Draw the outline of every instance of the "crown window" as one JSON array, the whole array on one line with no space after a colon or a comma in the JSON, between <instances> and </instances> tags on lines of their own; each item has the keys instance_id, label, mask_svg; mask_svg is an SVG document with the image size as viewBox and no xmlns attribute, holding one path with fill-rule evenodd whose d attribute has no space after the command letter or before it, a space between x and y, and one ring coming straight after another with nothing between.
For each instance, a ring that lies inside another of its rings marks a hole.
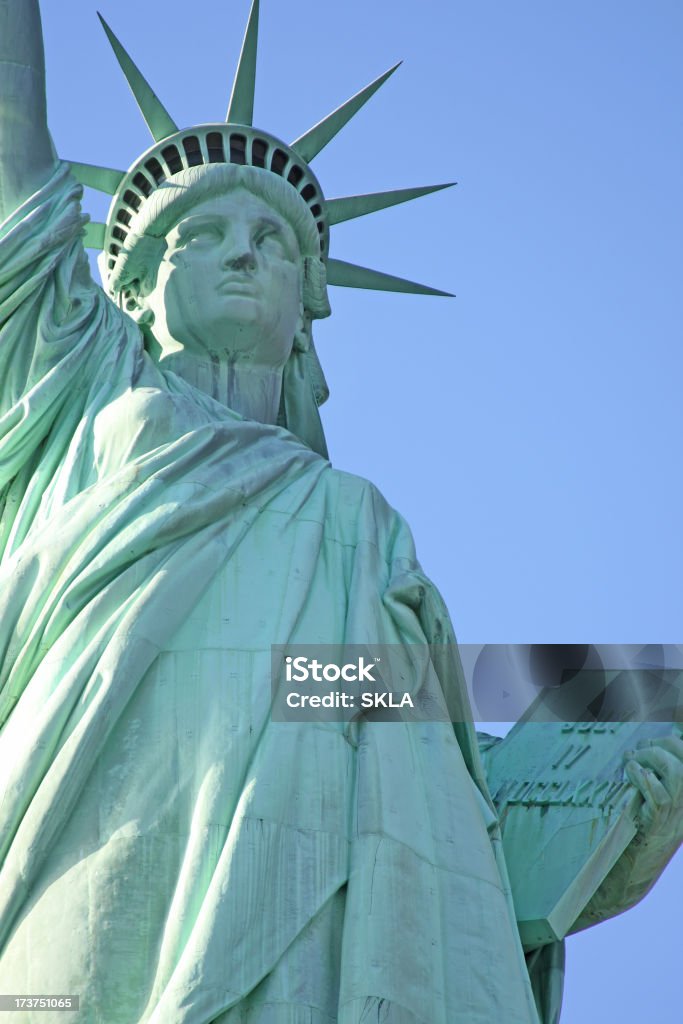
<instances>
[{"instance_id":1,"label":"crown window","mask_svg":"<svg viewBox=\"0 0 683 1024\"><path fill-rule=\"evenodd\" d=\"M278 175L282 175L288 161L287 155L281 149L276 149L273 154L271 161L271 170Z\"/></svg>"},{"instance_id":2,"label":"crown window","mask_svg":"<svg viewBox=\"0 0 683 1024\"><path fill-rule=\"evenodd\" d=\"M129 189L125 191L123 197L123 201L130 207L137 211L139 210L141 202L140 198L131 190Z\"/></svg>"},{"instance_id":3,"label":"crown window","mask_svg":"<svg viewBox=\"0 0 683 1024\"><path fill-rule=\"evenodd\" d=\"M155 158L150 158L145 164L146 168L159 186L166 178L166 174L159 161Z\"/></svg>"},{"instance_id":4,"label":"crown window","mask_svg":"<svg viewBox=\"0 0 683 1024\"><path fill-rule=\"evenodd\" d=\"M225 163L226 161L222 134L218 132L212 132L207 135L206 141L210 163Z\"/></svg>"},{"instance_id":5,"label":"crown window","mask_svg":"<svg viewBox=\"0 0 683 1024\"><path fill-rule=\"evenodd\" d=\"M246 164L246 136L239 134L232 134L230 137L230 162L234 164L238 164L242 165Z\"/></svg>"},{"instance_id":6,"label":"crown window","mask_svg":"<svg viewBox=\"0 0 683 1024\"><path fill-rule=\"evenodd\" d=\"M147 198L152 193L153 189L149 181L143 174L138 172L133 179L133 183Z\"/></svg>"},{"instance_id":7,"label":"crown window","mask_svg":"<svg viewBox=\"0 0 683 1024\"><path fill-rule=\"evenodd\" d=\"M252 163L254 167L266 168L266 157L268 149L267 143L261 139L255 138L252 143Z\"/></svg>"},{"instance_id":8,"label":"crown window","mask_svg":"<svg viewBox=\"0 0 683 1024\"><path fill-rule=\"evenodd\" d=\"M188 166L196 166L204 163L201 151L199 140L196 136L190 136L183 139L183 145Z\"/></svg>"},{"instance_id":9,"label":"crown window","mask_svg":"<svg viewBox=\"0 0 683 1024\"><path fill-rule=\"evenodd\" d=\"M168 167L171 174L175 174L183 170L183 164L178 150L175 145L171 145L164 148L161 153Z\"/></svg>"},{"instance_id":10,"label":"crown window","mask_svg":"<svg viewBox=\"0 0 683 1024\"><path fill-rule=\"evenodd\" d=\"M297 186L301 181L304 176L302 168L297 165L293 165L288 174L287 179L292 185Z\"/></svg>"}]
</instances>

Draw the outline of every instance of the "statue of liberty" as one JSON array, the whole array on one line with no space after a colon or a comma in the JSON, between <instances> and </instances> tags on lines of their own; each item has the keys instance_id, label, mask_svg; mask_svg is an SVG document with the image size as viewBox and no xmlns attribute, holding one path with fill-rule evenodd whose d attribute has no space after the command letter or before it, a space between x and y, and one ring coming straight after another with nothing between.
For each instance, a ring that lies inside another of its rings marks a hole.
<instances>
[{"instance_id":1,"label":"statue of liberty","mask_svg":"<svg viewBox=\"0 0 683 1024\"><path fill-rule=\"evenodd\" d=\"M254 0L225 123L179 129L109 28L105 29L155 140L127 173L58 161L48 135L38 0L6 0L0 6L0 553L0 990L80 995L80 1010L63 1018L90 1024L462 1024L550 1024L560 1018L562 943L524 951L518 931L498 829L457 660L445 656L425 668L419 661L427 643L451 652L454 639L446 608L417 562L409 529L371 484L330 466L318 409L328 393L313 341L312 321L329 314L327 285L436 291L329 257L330 226L433 191L433 187L327 201L309 163L388 77L384 75L290 145L252 126L258 2ZM450 722L278 723L270 715L271 644L402 644L415 681L451 710ZM584 927L629 907L645 893L682 840L683 745L673 737L634 755L628 776L643 796L640 839L618 862L575 927ZM114 197L106 226L84 223L79 182L108 190ZM100 247L103 289L91 280L84 244ZM39 1019L29 1008L13 1014L18 1022Z\"/></svg>"}]
</instances>

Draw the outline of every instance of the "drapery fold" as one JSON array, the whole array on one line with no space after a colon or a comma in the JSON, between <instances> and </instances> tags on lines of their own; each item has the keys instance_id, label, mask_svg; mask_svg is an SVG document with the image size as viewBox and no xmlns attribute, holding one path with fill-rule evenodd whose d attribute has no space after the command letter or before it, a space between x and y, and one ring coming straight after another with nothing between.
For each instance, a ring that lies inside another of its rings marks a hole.
<instances>
[{"instance_id":1,"label":"drapery fold","mask_svg":"<svg viewBox=\"0 0 683 1024\"><path fill-rule=\"evenodd\" d=\"M0 230L0 479L2 490L0 589L0 976L4 984L80 992L80 1024L205 1024L266 1005L267 980L295 964L296 945L329 906L344 907L335 973L304 997L344 1024L358 1024L377 1000L410 1024L531 1024L538 1020L517 934L495 816L488 797L447 612L419 567L408 528L370 483L337 471L286 430L244 420L150 361L137 329L91 282L81 247L78 190L63 169ZM447 723L275 723L270 716L270 644L295 643L402 644L414 687L449 708L456 730ZM60 957L55 956L55 926L63 930ZM323 1006L331 991L339 1001L333 1011Z\"/></svg>"}]
</instances>

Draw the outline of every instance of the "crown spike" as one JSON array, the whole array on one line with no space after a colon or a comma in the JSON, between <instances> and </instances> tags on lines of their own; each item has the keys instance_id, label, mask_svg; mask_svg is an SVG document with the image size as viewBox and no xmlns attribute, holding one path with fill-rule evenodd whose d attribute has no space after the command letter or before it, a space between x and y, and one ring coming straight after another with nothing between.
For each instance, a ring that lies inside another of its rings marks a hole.
<instances>
[{"instance_id":1,"label":"crown spike","mask_svg":"<svg viewBox=\"0 0 683 1024\"><path fill-rule=\"evenodd\" d=\"M377 212L395 205L416 199L428 194L453 186L455 182L436 185L411 188L332 199L326 201L330 225L336 224Z\"/></svg>"},{"instance_id":2,"label":"crown spike","mask_svg":"<svg viewBox=\"0 0 683 1024\"><path fill-rule=\"evenodd\" d=\"M83 243L86 248L97 249L103 249L104 245L106 225L103 223L94 222L90 221L84 225L84 241Z\"/></svg>"},{"instance_id":3,"label":"crown spike","mask_svg":"<svg viewBox=\"0 0 683 1024\"><path fill-rule=\"evenodd\" d=\"M110 28L104 18L97 12L100 20L118 61L155 141L160 141L179 130L178 128L150 86Z\"/></svg>"},{"instance_id":4,"label":"crown spike","mask_svg":"<svg viewBox=\"0 0 683 1024\"><path fill-rule=\"evenodd\" d=\"M310 162L331 140L362 107L396 70L402 62L399 62L378 78L352 97L290 145L304 161Z\"/></svg>"},{"instance_id":5,"label":"crown spike","mask_svg":"<svg viewBox=\"0 0 683 1024\"><path fill-rule=\"evenodd\" d=\"M355 288L438 296L453 297L452 293L439 290L410 281L343 261L330 259L327 264L327 278L328 284L332 285Z\"/></svg>"},{"instance_id":6,"label":"crown spike","mask_svg":"<svg viewBox=\"0 0 683 1024\"><path fill-rule=\"evenodd\" d=\"M253 122L253 114L255 90L259 16L259 0L253 0L234 81L226 119L226 123L236 123L251 126Z\"/></svg>"},{"instance_id":7,"label":"crown spike","mask_svg":"<svg viewBox=\"0 0 683 1024\"><path fill-rule=\"evenodd\" d=\"M102 166L70 161L70 167L74 176L82 185L99 190L113 196L118 191L122 181L126 177L126 172Z\"/></svg>"}]
</instances>

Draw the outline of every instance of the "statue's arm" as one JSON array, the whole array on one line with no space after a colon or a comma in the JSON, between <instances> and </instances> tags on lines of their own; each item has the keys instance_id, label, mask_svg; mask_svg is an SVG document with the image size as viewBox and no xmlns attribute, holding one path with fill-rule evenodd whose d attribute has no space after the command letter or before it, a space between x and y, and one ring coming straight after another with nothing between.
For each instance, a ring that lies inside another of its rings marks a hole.
<instances>
[{"instance_id":1,"label":"statue's arm","mask_svg":"<svg viewBox=\"0 0 683 1024\"><path fill-rule=\"evenodd\" d=\"M8 216L49 179L57 163L47 125L44 53L40 12L38 0L0 0L0 222Z\"/></svg>"},{"instance_id":2,"label":"statue's arm","mask_svg":"<svg viewBox=\"0 0 683 1024\"><path fill-rule=\"evenodd\" d=\"M47 127L43 46L39 0L0 0L0 492L0 555L6 539L13 536L15 512L27 513L16 535L28 529L39 503L34 497L41 494L69 440L70 425L75 429L77 413L85 408L94 374L100 372L118 339L122 344L139 345L139 338L129 331L124 335L114 307L92 280L82 242L83 218L79 203L81 188L55 156ZM54 444L43 445L58 421Z\"/></svg>"}]
</instances>

